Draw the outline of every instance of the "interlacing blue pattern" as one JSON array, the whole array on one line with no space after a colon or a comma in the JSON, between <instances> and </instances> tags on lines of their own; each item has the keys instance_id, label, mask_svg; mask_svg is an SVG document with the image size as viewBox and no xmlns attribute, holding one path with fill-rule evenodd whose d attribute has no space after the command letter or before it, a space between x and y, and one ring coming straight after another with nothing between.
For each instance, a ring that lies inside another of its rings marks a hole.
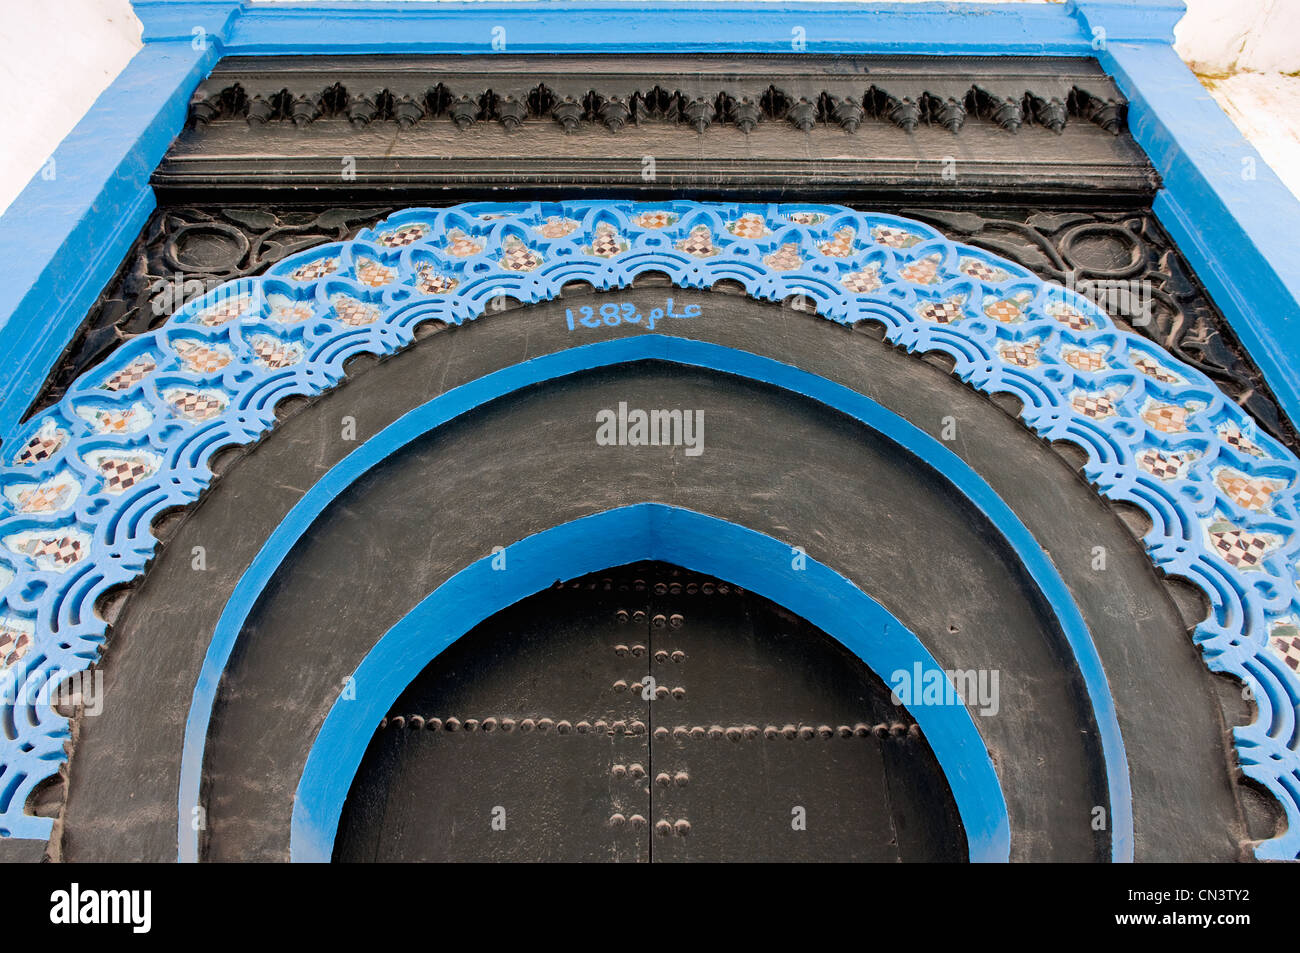
<instances>
[{"instance_id":1,"label":"interlacing blue pattern","mask_svg":"<svg viewBox=\"0 0 1300 953\"><path fill-rule=\"evenodd\" d=\"M891 342L914 352L942 351L956 360L954 374L983 392L1010 392L1023 402L1022 420L1045 439L1073 441L1089 454L1085 472L1105 497L1138 504L1152 519L1144 544L1158 568L1196 583L1213 607L1194 635L1210 668L1242 679L1258 705L1258 719L1234 732L1242 770L1277 796L1287 813L1288 831L1256 850L1262 859L1300 856L1300 760L1296 702L1300 701L1300 600L1296 572L1300 461L1257 428L1206 376L1113 322L1088 300L978 248L956 244L920 222L833 206L575 202L552 204L473 203L446 209L406 209L353 240L303 251L273 266L265 276L231 282L184 306L158 330L128 342L4 444L0 483L0 672L8 691L0 715L0 829L5 836L47 838L51 821L23 814L26 797L63 761L68 722L49 705L49 688L95 661L107 627L93 609L100 595L141 575L156 547L150 524L162 511L195 501L213 477L206 463L221 447L252 442L273 426L275 406L290 395L316 395L342 381L344 361L359 353L389 354L413 342L416 325L433 319L458 324L485 314L500 295L530 303L555 297L571 281L618 289L645 271L666 273L680 287L707 288L722 280L738 282L755 298L777 300L803 295L830 321L879 321Z\"/></svg>"}]
</instances>

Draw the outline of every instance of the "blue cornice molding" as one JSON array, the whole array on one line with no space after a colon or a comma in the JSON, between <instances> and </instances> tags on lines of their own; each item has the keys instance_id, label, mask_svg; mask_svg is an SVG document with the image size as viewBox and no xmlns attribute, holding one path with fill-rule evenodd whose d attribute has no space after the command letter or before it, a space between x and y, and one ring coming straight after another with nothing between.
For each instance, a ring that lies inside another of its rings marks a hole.
<instances>
[{"instance_id":1,"label":"blue cornice molding","mask_svg":"<svg viewBox=\"0 0 1300 953\"><path fill-rule=\"evenodd\" d=\"M142 39L146 44L155 42L181 40L188 42L194 40L196 28L220 41L225 38L228 28L249 4L241 0L133 0L133 9L143 28Z\"/></svg>"}]
</instances>

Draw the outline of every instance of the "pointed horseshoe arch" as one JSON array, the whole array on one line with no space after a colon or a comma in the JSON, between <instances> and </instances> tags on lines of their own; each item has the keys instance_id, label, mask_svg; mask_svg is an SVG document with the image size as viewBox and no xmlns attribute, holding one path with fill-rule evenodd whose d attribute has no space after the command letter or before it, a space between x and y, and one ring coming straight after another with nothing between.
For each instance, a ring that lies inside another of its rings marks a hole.
<instances>
[{"instance_id":1,"label":"pointed horseshoe arch","mask_svg":"<svg viewBox=\"0 0 1300 953\"><path fill-rule=\"evenodd\" d=\"M1300 633L1296 563L1300 461L1266 435L1204 375L1116 325L1089 301L978 248L959 245L919 222L834 206L576 202L550 205L481 203L400 212L352 241L301 252L275 265L265 276L232 282L183 308L161 328L130 342L74 384L60 403L5 436L0 484L0 669L6 694L0 720L0 835L46 839L52 822L23 813L27 796L62 762L68 723L49 704L50 688L97 659L107 626L93 611L99 596L140 576L157 547L150 524L162 511L195 501L213 478L207 462L222 447L253 442L274 425L274 406L290 395L318 395L342 381L344 361L359 353L389 354L412 342L417 324L435 319L456 325L486 315L502 296L531 303L556 297L567 283L586 282L599 289L622 288L643 272L661 272L680 287L705 288L729 280L757 299L805 298L829 321L884 324L887 341L910 351L947 353L959 378L983 393L1012 393L1023 403L1022 422L1045 439L1071 441L1088 453L1084 473L1104 497L1141 506L1153 522L1144 544L1156 568L1196 583L1213 608L1194 634L1209 668L1242 679L1259 709L1254 722L1233 730L1242 771L1277 797L1289 820L1286 833L1258 847L1261 860L1300 855L1300 759L1296 717L1300 694L1293 643ZM573 315L573 332L625 319L616 312Z\"/></svg>"}]
</instances>

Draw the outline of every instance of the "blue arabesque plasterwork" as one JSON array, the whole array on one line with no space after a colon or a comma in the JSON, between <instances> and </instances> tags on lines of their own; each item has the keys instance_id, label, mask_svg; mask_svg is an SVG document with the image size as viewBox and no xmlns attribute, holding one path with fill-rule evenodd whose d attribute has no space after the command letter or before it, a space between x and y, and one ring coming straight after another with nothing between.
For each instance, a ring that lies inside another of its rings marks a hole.
<instances>
[{"instance_id":1,"label":"blue arabesque plasterwork","mask_svg":"<svg viewBox=\"0 0 1300 953\"><path fill-rule=\"evenodd\" d=\"M1300 461L1265 434L1203 374L1114 323L1087 299L977 248L955 244L928 226L902 218L833 206L602 202L552 204L484 203L400 212L354 239L296 253L261 276L232 282L186 304L158 330L131 341L70 387L63 400L4 439L0 475L0 679L0 830L4 836L46 838L52 821L23 813L30 791L62 763L69 723L50 706L49 688L96 660L107 627L93 609L99 596L140 576L158 545L150 526L160 512L195 501L213 479L206 462L221 448L254 441L274 425L276 405L289 396L318 394L342 381L344 361L361 352L389 354L413 342L417 324L434 319L458 324L484 315L499 295L532 302L556 297L572 281L617 289L645 271L666 273L679 286L707 288L724 279L741 283L754 298L778 300L805 295L827 319L849 324L868 319L885 325L888 341L914 352L943 351L955 360L954 374L985 393L1012 393L1023 403L1022 420L1045 439L1072 441L1088 453L1085 473L1104 496L1141 506L1154 525L1143 541L1158 568L1196 583L1213 608L1194 635L1210 668L1241 678L1259 707L1256 721L1233 731L1242 770L1273 793L1285 809L1289 830L1256 850L1266 860L1300 856L1300 677L1300 591L1297 587Z\"/></svg>"}]
</instances>

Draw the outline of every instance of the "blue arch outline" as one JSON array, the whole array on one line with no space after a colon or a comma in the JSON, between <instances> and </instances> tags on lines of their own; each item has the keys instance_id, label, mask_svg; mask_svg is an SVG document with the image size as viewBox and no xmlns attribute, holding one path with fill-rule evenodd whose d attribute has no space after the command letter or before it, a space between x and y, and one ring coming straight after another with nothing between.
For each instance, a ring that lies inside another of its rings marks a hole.
<instances>
[{"instance_id":1,"label":"blue arch outline","mask_svg":"<svg viewBox=\"0 0 1300 953\"><path fill-rule=\"evenodd\" d=\"M1133 822L1130 779L1123 741L1104 669L1082 618L1062 578L1029 531L989 485L963 461L936 440L876 402L840 384L768 358L711 343L655 334L587 344L532 359L456 387L405 414L333 467L301 499L267 540L236 586L220 618L195 687L186 726L178 800L178 858L185 862L199 859L199 834L189 823L191 809L198 804L208 728L220 678L249 613L284 558L329 504L359 477L420 436L486 402L530 385L591 369L641 360L656 360L711 369L770 384L804 395L859 420L929 465L985 515L1014 550L1058 620L1084 680L1098 727L1106 771L1112 822L1112 860L1131 861L1133 854Z\"/></svg>"},{"instance_id":2,"label":"blue arch outline","mask_svg":"<svg viewBox=\"0 0 1300 953\"><path fill-rule=\"evenodd\" d=\"M329 862L343 804L371 737L371 730L410 681L447 646L493 614L549 586L552 582L644 559L662 559L692 570L709 572L777 602L833 635L887 682L892 671L943 671L912 631L849 580L809 557L803 570L793 569L790 544L724 520L666 504L641 503L605 511L547 529L506 547L507 572L492 569L493 555L485 556L444 582L383 636L355 671L356 684L365 687L354 699L338 698L319 731L296 789L291 832L291 859L297 862ZM966 833L971 861L1006 862L1010 854L1010 826L1005 800L991 758L965 705L920 707L914 713L951 787Z\"/></svg>"}]
</instances>

